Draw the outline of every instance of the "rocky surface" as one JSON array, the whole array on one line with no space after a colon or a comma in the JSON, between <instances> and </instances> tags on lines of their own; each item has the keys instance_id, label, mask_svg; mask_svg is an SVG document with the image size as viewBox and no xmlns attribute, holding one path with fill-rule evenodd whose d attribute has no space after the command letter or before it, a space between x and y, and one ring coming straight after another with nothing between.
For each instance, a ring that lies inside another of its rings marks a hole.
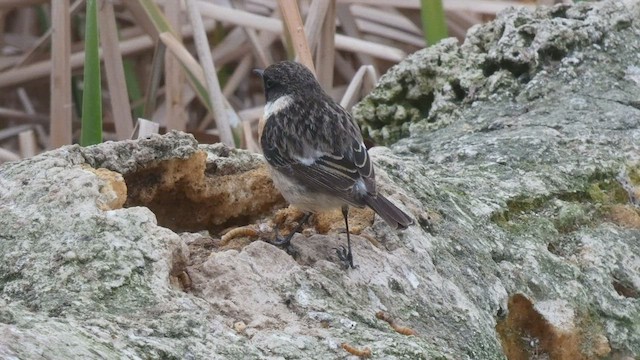
<instances>
[{"instance_id":1,"label":"rocky surface","mask_svg":"<svg viewBox=\"0 0 640 360\"><path fill-rule=\"evenodd\" d=\"M270 183L259 156L214 145L197 145L191 136L175 133L138 141L107 143L84 149L74 145L0 168L0 358L173 359L325 359L367 356L383 359L628 359L640 357L640 165L640 6L631 2L601 2L529 12L514 10L503 13L495 22L474 28L462 46L450 40L413 55L382 78L379 86L355 111L367 135L380 142L395 143L391 148L372 148L381 191L417 218L417 225L396 233L366 211L356 214L359 235L353 236L357 269L344 271L331 249L344 243L338 217L324 214L293 241L292 255L259 239L272 237L274 226L286 231L297 220L294 210L275 211L285 205Z\"/></svg>"}]
</instances>

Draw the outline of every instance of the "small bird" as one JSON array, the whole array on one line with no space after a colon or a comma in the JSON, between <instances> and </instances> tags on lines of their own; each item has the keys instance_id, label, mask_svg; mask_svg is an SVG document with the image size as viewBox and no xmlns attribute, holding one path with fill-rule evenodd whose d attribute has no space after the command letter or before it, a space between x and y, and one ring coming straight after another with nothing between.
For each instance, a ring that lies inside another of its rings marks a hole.
<instances>
[{"instance_id":1,"label":"small bird","mask_svg":"<svg viewBox=\"0 0 640 360\"><path fill-rule=\"evenodd\" d=\"M264 111L264 125L260 139L260 145L271 172L274 184L290 204L304 211L305 215L295 230L284 239L277 239L273 244L288 245L295 232L299 231L313 212L341 208L345 222L347 237L347 249L342 246L336 250L338 257L346 266L354 268L348 224L348 207L370 207L394 229L403 229L412 224L413 219L376 191L374 168L358 126L347 111L326 94L310 70L303 65L292 61L283 61L272 65L263 70L255 68L254 72L262 78L266 100Z\"/></svg>"}]
</instances>

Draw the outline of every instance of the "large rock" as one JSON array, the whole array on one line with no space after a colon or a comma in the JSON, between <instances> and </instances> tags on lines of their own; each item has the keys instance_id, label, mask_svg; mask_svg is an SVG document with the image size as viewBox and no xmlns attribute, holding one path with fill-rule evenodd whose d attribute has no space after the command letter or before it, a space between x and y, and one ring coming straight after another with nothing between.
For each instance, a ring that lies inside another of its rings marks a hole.
<instances>
[{"instance_id":1,"label":"large rock","mask_svg":"<svg viewBox=\"0 0 640 360\"><path fill-rule=\"evenodd\" d=\"M354 215L355 270L343 270L332 249L344 243L339 214L323 214L293 241L292 255L259 239L272 237L275 225L285 231L295 223L295 211L273 211L284 206L258 156L220 146L198 146L191 136L179 133L85 148L70 146L0 168L0 358L172 359L345 358L350 352L385 359L559 359L634 358L640 356L640 167L640 5L620 2L602 2L530 12L515 10L504 12L495 22L474 28L462 47L450 40L415 54L384 76L379 87L355 111L367 134L379 141L398 142L391 148L373 148L381 191L417 218L417 225L398 233L365 210Z\"/></svg>"}]
</instances>

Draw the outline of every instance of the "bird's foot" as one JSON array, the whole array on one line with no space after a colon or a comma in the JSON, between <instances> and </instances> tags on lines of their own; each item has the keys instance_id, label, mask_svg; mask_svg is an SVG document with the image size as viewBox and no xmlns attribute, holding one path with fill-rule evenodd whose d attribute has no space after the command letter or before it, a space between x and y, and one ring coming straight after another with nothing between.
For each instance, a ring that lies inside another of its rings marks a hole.
<instances>
[{"instance_id":1,"label":"bird's foot","mask_svg":"<svg viewBox=\"0 0 640 360\"><path fill-rule=\"evenodd\" d=\"M279 237L279 232L277 226L275 229L275 240L269 240L268 242L279 247L284 248L287 253L292 256L295 257L297 254L291 245L291 241L296 232L300 232L305 224L306 224L311 214L310 212L306 212L294 230L288 235L284 238Z\"/></svg>"},{"instance_id":2,"label":"bird's foot","mask_svg":"<svg viewBox=\"0 0 640 360\"><path fill-rule=\"evenodd\" d=\"M281 237L277 228L275 230L275 237L273 240L269 240L269 244L270 243L277 246L284 247L289 246L294 233L293 232L289 235L285 237Z\"/></svg>"},{"instance_id":3,"label":"bird's foot","mask_svg":"<svg viewBox=\"0 0 640 360\"><path fill-rule=\"evenodd\" d=\"M281 237L277 228L275 230L275 238L272 240L268 240L268 243L279 247L285 250L289 255L293 256L297 253L291 244L291 240L296 232L291 233L285 237Z\"/></svg>"},{"instance_id":4,"label":"bird's foot","mask_svg":"<svg viewBox=\"0 0 640 360\"><path fill-rule=\"evenodd\" d=\"M334 248L339 259L343 264L345 269L349 269L350 268L354 269L358 267L354 265L353 260L353 255L350 248L348 251L344 246L340 246L339 248Z\"/></svg>"}]
</instances>

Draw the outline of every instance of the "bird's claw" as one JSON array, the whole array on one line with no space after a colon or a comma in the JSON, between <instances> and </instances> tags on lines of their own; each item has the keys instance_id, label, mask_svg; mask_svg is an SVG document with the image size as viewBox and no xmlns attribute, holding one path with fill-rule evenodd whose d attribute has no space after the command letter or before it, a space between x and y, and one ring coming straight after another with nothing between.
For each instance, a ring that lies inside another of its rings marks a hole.
<instances>
[{"instance_id":1,"label":"bird's claw","mask_svg":"<svg viewBox=\"0 0 640 360\"><path fill-rule=\"evenodd\" d=\"M276 228L275 231L275 237L273 240L269 240L268 242L273 245L275 245L281 247L289 247L291 240L292 236L282 237L281 237L279 233L278 228Z\"/></svg>"},{"instance_id":2,"label":"bird's claw","mask_svg":"<svg viewBox=\"0 0 640 360\"><path fill-rule=\"evenodd\" d=\"M344 265L345 269L351 268L354 269L358 267L353 264L353 255L351 251L346 249L343 245L338 248L334 248L339 259Z\"/></svg>"},{"instance_id":3,"label":"bird's claw","mask_svg":"<svg viewBox=\"0 0 640 360\"><path fill-rule=\"evenodd\" d=\"M291 239L293 238L294 233L291 234L285 237L281 237L277 228L275 230L275 238L272 240L267 240L267 242L271 244L281 248L287 252L290 256L297 257L297 252L293 247L291 243Z\"/></svg>"}]
</instances>

